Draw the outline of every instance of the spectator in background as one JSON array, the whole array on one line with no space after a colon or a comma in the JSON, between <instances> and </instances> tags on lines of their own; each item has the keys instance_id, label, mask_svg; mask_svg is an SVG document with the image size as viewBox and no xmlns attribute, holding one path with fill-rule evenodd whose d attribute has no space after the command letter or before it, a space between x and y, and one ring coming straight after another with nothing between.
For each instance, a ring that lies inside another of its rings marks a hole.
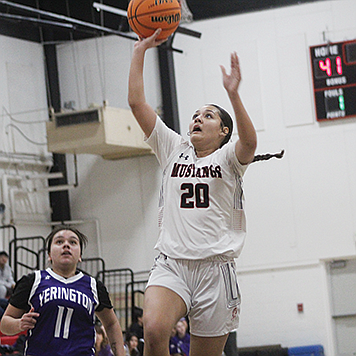
<instances>
[{"instance_id":1,"label":"spectator in background","mask_svg":"<svg viewBox=\"0 0 356 356\"><path fill-rule=\"evenodd\" d=\"M138 349L139 341L139 340L136 334L130 333L128 335L127 333L125 344L126 356L141 356L141 355Z\"/></svg>"},{"instance_id":2,"label":"spectator in background","mask_svg":"<svg viewBox=\"0 0 356 356\"><path fill-rule=\"evenodd\" d=\"M140 354L143 355L144 344L144 340L143 319L143 309L138 307L134 307L133 322L130 326L128 332L129 330L129 334L133 334L137 336L138 340L138 344L137 347Z\"/></svg>"},{"instance_id":3,"label":"spectator in background","mask_svg":"<svg viewBox=\"0 0 356 356\"><path fill-rule=\"evenodd\" d=\"M0 321L8 305L8 299L4 298L0 298Z\"/></svg>"},{"instance_id":4,"label":"spectator in background","mask_svg":"<svg viewBox=\"0 0 356 356\"><path fill-rule=\"evenodd\" d=\"M113 354L110 347L109 342L107 335L103 326L100 323L95 325L96 336L95 341L95 356L112 356Z\"/></svg>"},{"instance_id":5,"label":"spectator in background","mask_svg":"<svg viewBox=\"0 0 356 356\"><path fill-rule=\"evenodd\" d=\"M1 251L0 254L0 319L1 319L7 307L8 303L8 299L12 293L15 283L13 278L13 274L11 268L8 263L9 256L6 251Z\"/></svg>"},{"instance_id":6,"label":"spectator in background","mask_svg":"<svg viewBox=\"0 0 356 356\"><path fill-rule=\"evenodd\" d=\"M170 345L170 354L172 355L176 355L189 356L190 346L190 335L187 331L187 323L184 317L182 319L178 321L174 329L176 333L172 338L171 336Z\"/></svg>"},{"instance_id":7,"label":"spectator in background","mask_svg":"<svg viewBox=\"0 0 356 356\"><path fill-rule=\"evenodd\" d=\"M178 354L178 350L176 349L176 345L173 343L172 342L173 337L176 336L177 332L176 333L176 329L175 326L172 330L170 338L169 347L169 351L170 355L175 356L179 355Z\"/></svg>"},{"instance_id":8,"label":"spectator in background","mask_svg":"<svg viewBox=\"0 0 356 356\"><path fill-rule=\"evenodd\" d=\"M13 278L13 274L11 268L8 263L9 256L6 251L1 251L0 254L0 299L4 299L9 297L12 293L13 289L15 285L15 282Z\"/></svg>"}]
</instances>

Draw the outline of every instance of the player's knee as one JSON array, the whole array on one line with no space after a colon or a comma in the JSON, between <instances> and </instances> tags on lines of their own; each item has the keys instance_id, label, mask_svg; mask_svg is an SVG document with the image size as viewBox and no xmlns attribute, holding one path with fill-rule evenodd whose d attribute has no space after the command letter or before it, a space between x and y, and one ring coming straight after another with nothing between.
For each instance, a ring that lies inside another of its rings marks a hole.
<instances>
[{"instance_id":1,"label":"player's knee","mask_svg":"<svg viewBox=\"0 0 356 356\"><path fill-rule=\"evenodd\" d=\"M167 348L169 343L167 339L163 336L165 335L160 334L158 330L154 329L148 329L147 333L145 329L145 348L147 347L148 349L153 350L157 350L161 349L165 346L167 346Z\"/></svg>"},{"instance_id":2,"label":"player's knee","mask_svg":"<svg viewBox=\"0 0 356 356\"><path fill-rule=\"evenodd\" d=\"M170 327L165 324L167 323L162 323L162 321L154 318L149 318L145 319L144 317L145 346L148 342L152 348L159 347L159 345L167 343L169 339L170 333L171 332Z\"/></svg>"}]
</instances>

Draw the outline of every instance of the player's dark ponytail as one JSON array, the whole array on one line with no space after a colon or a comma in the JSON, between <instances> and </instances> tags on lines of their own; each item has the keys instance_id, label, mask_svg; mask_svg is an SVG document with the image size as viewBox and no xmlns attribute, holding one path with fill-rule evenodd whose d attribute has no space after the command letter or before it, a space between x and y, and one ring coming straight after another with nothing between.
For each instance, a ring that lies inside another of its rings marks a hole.
<instances>
[{"instance_id":1,"label":"player's dark ponytail","mask_svg":"<svg viewBox=\"0 0 356 356\"><path fill-rule=\"evenodd\" d=\"M260 155L256 155L251 163L259 161L268 160L274 157L275 158L281 159L284 155L284 151L283 149L280 153L270 154L269 153Z\"/></svg>"}]
</instances>

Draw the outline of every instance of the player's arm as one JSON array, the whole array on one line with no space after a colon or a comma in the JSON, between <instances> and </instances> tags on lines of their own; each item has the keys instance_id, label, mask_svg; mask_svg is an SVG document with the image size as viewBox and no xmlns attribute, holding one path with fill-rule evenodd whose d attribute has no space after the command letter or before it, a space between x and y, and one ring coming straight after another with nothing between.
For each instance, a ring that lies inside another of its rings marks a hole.
<instances>
[{"instance_id":1,"label":"player's arm","mask_svg":"<svg viewBox=\"0 0 356 356\"><path fill-rule=\"evenodd\" d=\"M24 310L14 307L13 305L9 304L6 309L0 323L0 331L7 335L14 335L26 330L33 329L36 323L36 318L38 318L40 314L35 312L33 307L27 314Z\"/></svg>"},{"instance_id":2,"label":"player's arm","mask_svg":"<svg viewBox=\"0 0 356 356\"><path fill-rule=\"evenodd\" d=\"M123 336L121 328L117 318L112 308L104 308L104 309L96 313L103 325L107 334L113 354L116 356L125 356L125 352L124 345Z\"/></svg>"},{"instance_id":3,"label":"player's arm","mask_svg":"<svg viewBox=\"0 0 356 356\"><path fill-rule=\"evenodd\" d=\"M129 75L128 94L128 101L133 114L147 137L149 137L155 125L156 119L156 114L154 110L146 101L144 90L144 81L143 77L144 63L144 59L147 49L158 46L166 40L156 40L161 31L159 28L151 37L145 39L141 39L135 43L131 63Z\"/></svg>"},{"instance_id":4,"label":"player's arm","mask_svg":"<svg viewBox=\"0 0 356 356\"><path fill-rule=\"evenodd\" d=\"M235 52L231 54L231 73L227 75L225 68L221 66L223 77L223 84L228 95L234 111L239 139L236 143L236 147L235 151L238 159L241 164L245 164L249 163L253 160L257 144L257 135L253 124L241 100L238 89L241 79L240 67L237 54Z\"/></svg>"}]
</instances>

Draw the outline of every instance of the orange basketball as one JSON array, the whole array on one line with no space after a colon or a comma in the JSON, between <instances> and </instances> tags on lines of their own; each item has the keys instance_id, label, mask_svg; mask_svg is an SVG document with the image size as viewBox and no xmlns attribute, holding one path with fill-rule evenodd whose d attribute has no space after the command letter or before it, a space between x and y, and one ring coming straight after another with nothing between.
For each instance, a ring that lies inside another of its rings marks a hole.
<instances>
[{"instance_id":1,"label":"orange basketball","mask_svg":"<svg viewBox=\"0 0 356 356\"><path fill-rule=\"evenodd\" d=\"M181 18L181 7L178 0L131 0L128 6L127 16L130 27L136 34L143 38L151 36L157 28L161 28L162 32L158 37L158 39L167 39L177 28Z\"/></svg>"}]
</instances>

